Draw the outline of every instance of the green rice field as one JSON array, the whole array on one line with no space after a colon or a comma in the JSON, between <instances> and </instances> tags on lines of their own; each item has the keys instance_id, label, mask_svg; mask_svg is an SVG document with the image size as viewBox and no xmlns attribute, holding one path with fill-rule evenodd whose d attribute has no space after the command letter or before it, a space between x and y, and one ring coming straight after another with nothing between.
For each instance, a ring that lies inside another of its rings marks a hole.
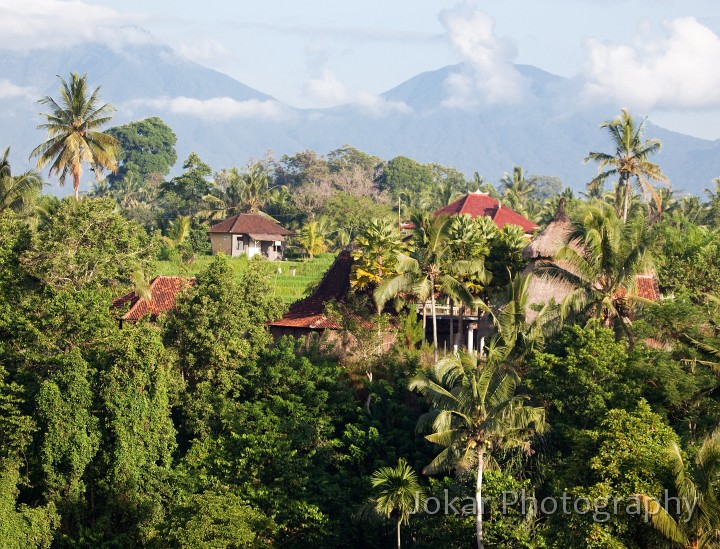
<instances>
[{"instance_id":1,"label":"green rice field","mask_svg":"<svg viewBox=\"0 0 720 549\"><path fill-rule=\"evenodd\" d=\"M291 303L305 296L307 287L317 284L335 259L335 254L327 253L310 260L271 262L276 271L274 284L276 293L285 303ZM173 261L156 261L156 275L171 275L192 276L203 270L212 260L212 256L200 256L190 265L183 264ZM234 258L229 258L229 262L238 278L248 260L245 256ZM293 276L293 267L295 271Z\"/></svg>"}]
</instances>

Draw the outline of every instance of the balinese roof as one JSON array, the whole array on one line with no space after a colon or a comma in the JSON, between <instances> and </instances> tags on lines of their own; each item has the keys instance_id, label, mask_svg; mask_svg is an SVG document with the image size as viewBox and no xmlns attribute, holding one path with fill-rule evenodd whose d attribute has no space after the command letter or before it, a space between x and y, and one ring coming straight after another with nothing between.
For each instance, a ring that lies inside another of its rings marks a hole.
<instances>
[{"instance_id":1,"label":"balinese roof","mask_svg":"<svg viewBox=\"0 0 720 549\"><path fill-rule=\"evenodd\" d=\"M490 217L495 223L498 228L502 229L506 224L520 226L526 234L534 232L538 225L519 214L490 196L486 193L478 191L470 193L450 204L436 211L434 215L443 215L468 214L474 218L481 216Z\"/></svg>"},{"instance_id":2,"label":"balinese roof","mask_svg":"<svg viewBox=\"0 0 720 549\"><path fill-rule=\"evenodd\" d=\"M246 234L258 236L267 237L268 238L257 238L260 240L285 240L280 237L294 234L290 230L286 229L262 214L258 213L241 213L228 218L223 221L212 226L208 232L213 233Z\"/></svg>"},{"instance_id":3,"label":"balinese roof","mask_svg":"<svg viewBox=\"0 0 720 549\"><path fill-rule=\"evenodd\" d=\"M161 275L152 280L149 290L150 298L146 299L137 296L135 292L130 292L114 300L111 305L111 309L118 309L130 304L130 308L119 318L128 321L137 321L149 315L154 320L159 314L168 312L175 307L177 294L182 290L195 284L195 277L165 276Z\"/></svg>"},{"instance_id":4,"label":"balinese roof","mask_svg":"<svg viewBox=\"0 0 720 549\"><path fill-rule=\"evenodd\" d=\"M341 251L316 288L311 295L292 304L288 310L281 319L270 323L271 326L305 328L314 329L341 329L340 325L325 315L325 304L330 301L343 302L350 288L350 278L353 261L349 248Z\"/></svg>"},{"instance_id":5,"label":"balinese roof","mask_svg":"<svg viewBox=\"0 0 720 549\"><path fill-rule=\"evenodd\" d=\"M564 201L561 202L560 206L551 222L537 235L532 240L523 250L522 257L527 260L538 259L552 259L560 248L567 244L573 227L571 221L565 212L564 207Z\"/></svg>"}]
</instances>

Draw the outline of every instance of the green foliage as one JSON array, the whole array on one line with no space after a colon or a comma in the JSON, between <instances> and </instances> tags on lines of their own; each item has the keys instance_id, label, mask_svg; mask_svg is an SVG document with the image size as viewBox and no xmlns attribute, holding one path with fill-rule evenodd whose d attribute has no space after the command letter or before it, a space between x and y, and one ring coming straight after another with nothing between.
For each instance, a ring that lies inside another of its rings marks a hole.
<instances>
[{"instance_id":1,"label":"green foliage","mask_svg":"<svg viewBox=\"0 0 720 549\"><path fill-rule=\"evenodd\" d=\"M225 491L221 493L206 491L199 494L193 494L184 498L174 506L164 539L165 547L192 549L249 548L270 547L278 532L278 527L271 518L250 506L231 492Z\"/></svg>"},{"instance_id":2,"label":"green foliage","mask_svg":"<svg viewBox=\"0 0 720 549\"><path fill-rule=\"evenodd\" d=\"M59 517L52 502L41 507L31 507L25 504L17 505L16 501L18 494L17 486L20 476L17 462L2 460L0 464L0 532L2 536L2 546L6 549L20 549L41 548L45 549L51 547L53 536L53 531L59 523Z\"/></svg>"},{"instance_id":3,"label":"green foliage","mask_svg":"<svg viewBox=\"0 0 720 549\"><path fill-rule=\"evenodd\" d=\"M164 203L167 217L174 218L180 215L195 215L202 209L203 197L209 194L210 188L209 178L212 174L212 168L200 159L193 151L184 162L182 167L184 171L181 175L167 181L161 185L161 198Z\"/></svg>"},{"instance_id":4,"label":"green foliage","mask_svg":"<svg viewBox=\"0 0 720 549\"><path fill-rule=\"evenodd\" d=\"M279 300L273 296L269 263L260 260L247 262L238 282L234 278L228 259L223 255L217 255L203 272L198 274L196 285L178 298L176 310L168 316L164 334L165 342L177 350L179 368L188 385L186 413L192 423L191 433L207 433L210 425L204 423L214 418L213 407L222 405L222 396L233 394L252 374L255 367L252 362L271 341L265 322L280 317L282 309Z\"/></svg>"},{"instance_id":5,"label":"green foliage","mask_svg":"<svg viewBox=\"0 0 720 549\"><path fill-rule=\"evenodd\" d=\"M692 294L698 298L704 293L715 292L720 285L720 231L708 229L694 225L678 227L663 223L658 236L658 258L657 262L658 276L662 291L669 294Z\"/></svg>"},{"instance_id":6,"label":"green foliage","mask_svg":"<svg viewBox=\"0 0 720 549\"><path fill-rule=\"evenodd\" d=\"M77 348L65 354L55 357L50 366L55 372L42 384L38 397L38 414L44 435L42 446L42 467L45 474L46 492L49 499L57 504L62 511L64 506L82 506L86 487L84 480L86 469L100 448L100 436L97 418L92 414L93 398L93 384L92 373Z\"/></svg>"},{"instance_id":7,"label":"green foliage","mask_svg":"<svg viewBox=\"0 0 720 549\"><path fill-rule=\"evenodd\" d=\"M554 338L544 351L537 351L532 355L525 383L544 402L549 414L549 420L556 430L560 423L568 426L589 428L602 418L608 410L636 400L640 387L627 382L622 373L629 358L624 344L616 342L612 331L595 326L584 328L575 325L567 327Z\"/></svg>"},{"instance_id":8,"label":"green foliage","mask_svg":"<svg viewBox=\"0 0 720 549\"><path fill-rule=\"evenodd\" d=\"M165 513L163 497L171 474L172 454L176 446L175 439L176 432L170 414L170 397L180 385L174 377L169 355L162 343L161 336L156 329L142 325L125 328L118 336L112 351L107 358L108 364L100 375L99 384L101 388L100 398L104 409L104 421L103 462L109 464L98 484L106 500L103 513L110 517L113 530L137 543L145 545L157 535L156 530Z\"/></svg>"},{"instance_id":9,"label":"green foliage","mask_svg":"<svg viewBox=\"0 0 720 549\"><path fill-rule=\"evenodd\" d=\"M107 177L111 187L132 173L139 176L142 181L152 174L167 175L177 159L175 148L177 138L173 131L159 117L151 117L146 119L111 128L106 133L118 140L119 148L116 156L118 163L118 172Z\"/></svg>"},{"instance_id":10,"label":"green foliage","mask_svg":"<svg viewBox=\"0 0 720 549\"><path fill-rule=\"evenodd\" d=\"M114 203L107 199L87 199L80 201L64 199L58 210L39 229L33 236L31 247L22 257L22 262L29 272L47 285L56 289L112 286L130 280L132 272L138 270L148 271L153 254L154 242L139 225L126 219L116 211Z\"/></svg>"}]
</instances>

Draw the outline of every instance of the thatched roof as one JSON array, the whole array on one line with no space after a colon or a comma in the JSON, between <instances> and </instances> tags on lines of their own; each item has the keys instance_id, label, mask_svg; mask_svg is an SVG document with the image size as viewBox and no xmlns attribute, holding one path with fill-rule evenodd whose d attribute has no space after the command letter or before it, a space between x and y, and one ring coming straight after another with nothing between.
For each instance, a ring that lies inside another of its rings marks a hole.
<instances>
[{"instance_id":1,"label":"thatched roof","mask_svg":"<svg viewBox=\"0 0 720 549\"><path fill-rule=\"evenodd\" d=\"M543 261L537 262L533 261L527 265L522 274L523 276L533 274L528 286L528 305L526 309L526 322L531 323L537 316L538 312L534 310L533 305L542 306L553 301L560 306L564 300L574 289L572 284L562 279L537 272L538 267L542 266Z\"/></svg>"},{"instance_id":2,"label":"thatched roof","mask_svg":"<svg viewBox=\"0 0 720 549\"><path fill-rule=\"evenodd\" d=\"M565 200L561 199L558 209L552 221L523 249L522 256L525 260L542 259L551 260L560 248L568 243L569 236L572 231L572 223L567 215L565 211Z\"/></svg>"}]
</instances>

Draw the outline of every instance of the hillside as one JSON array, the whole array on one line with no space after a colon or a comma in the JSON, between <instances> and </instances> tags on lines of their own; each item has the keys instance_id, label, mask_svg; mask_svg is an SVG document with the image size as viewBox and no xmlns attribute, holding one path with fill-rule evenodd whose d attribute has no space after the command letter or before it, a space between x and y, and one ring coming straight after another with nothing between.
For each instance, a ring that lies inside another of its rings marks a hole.
<instances>
[{"instance_id":1,"label":"hillside","mask_svg":"<svg viewBox=\"0 0 720 549\"><path fill-rule=\"evenodd\" d=\"M0 114L0 145L11 144L13 166L29 168L28 154L44 137L35 127L40 121L36 99L57 92L56 74L67 75L71 70L89 74L92 83L103 85L103 98L117 106L116 124L157 114L178 134L178 155L181 160L194 150L216 169L245 163L250 157L261 157L270 149L278 156L310 148L322 153L349 144L386 159L402 154L420 161L454 165L470 176L475 170L493 182L518 163L530 174L558 175L564 182L579 191L594 172L594 167L580 163L588 151L606 149L607 141L598 128L601 121L617 115L620 106L577 105L577 83L530 66L517 66L526 81L528 92L521 103L505 106L482 104L466 110L444 107L447 76L465 70L460 64L417 75L383 94L374 108L349 105L328 109L300 110L284 104L221 73L183 59L163 45L130 46L119 52L100 45L52 51L38 50L26 54L0 50L0 97L5 107ZM720 143L695 138L650 125L647 136L662 138L665 147L657 159L677 189L700 194L720 172Z\"/></svg>"}]
</instances>

